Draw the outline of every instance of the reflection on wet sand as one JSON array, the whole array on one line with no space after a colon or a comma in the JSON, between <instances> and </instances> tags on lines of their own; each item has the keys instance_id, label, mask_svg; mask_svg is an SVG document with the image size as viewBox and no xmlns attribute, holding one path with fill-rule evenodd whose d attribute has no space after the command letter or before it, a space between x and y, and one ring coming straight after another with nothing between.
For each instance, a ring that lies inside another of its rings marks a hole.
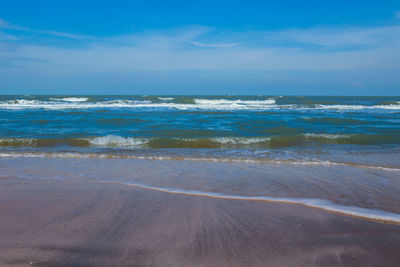
<instances>
[{"instance_id":1,"label":"reflection on wet sand","mask_svg":"<svg viewBox=\"0 0 400 267\"><path fill-rule=\"evenodd\" d=\"M391 216L396 219L398 208L398 173L378 170L368 170L345 166L297 166L210 162L94 159L9 158L1 160L0 193L0 265L69 266L291 266L398 266L400 262L398 247L400 243L400 225L355 218L304 206L300 199L311 198L327 199L331 202L316 202L342 208L355 206L363 209L351 209L347 212L361 212L370 216ZM393 213L375 214L377 208ZM282 203L289 200L300 205Z\"/></svg>"}]
</instances>

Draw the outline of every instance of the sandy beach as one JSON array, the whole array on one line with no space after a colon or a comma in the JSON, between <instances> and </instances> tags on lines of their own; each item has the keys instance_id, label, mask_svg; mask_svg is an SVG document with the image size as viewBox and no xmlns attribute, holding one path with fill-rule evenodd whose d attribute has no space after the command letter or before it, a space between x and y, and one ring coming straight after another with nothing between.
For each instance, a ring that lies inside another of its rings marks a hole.
<instances>
[{"instance_id":1,"label":"sandy beach","mask_svg":"<svg viewBox=\"0 0 400 267\"><path fill-rule=\"evenodd\" d=\"M0 266L207 266L398 266L400 262L399 248L400 240L400 226L353 218L297 205L248 201L212 199L203 197L176 195L114 184L99 184L82 181L32 182L14 180L10 177L2 179L0 190Z\"/></svg>"},{"instance_id":2,"label":"sandy beach","mask_svg":"<svg viewBox=\"0 0 400 267\"><path fill-rule=\"evenodd\" d=\"M0 0L0 267L259 267L400 267L400 1L138 1L64 1Z\"/></svg>"}]
</instances>

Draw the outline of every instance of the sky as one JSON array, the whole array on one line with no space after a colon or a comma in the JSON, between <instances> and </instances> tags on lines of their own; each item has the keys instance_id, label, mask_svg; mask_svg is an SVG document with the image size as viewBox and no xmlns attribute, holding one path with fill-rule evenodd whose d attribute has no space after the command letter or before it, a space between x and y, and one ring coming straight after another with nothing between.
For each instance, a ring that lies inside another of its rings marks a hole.
<instances>
[{"instance_id":1,"label":"sky","mask_svg":"<svg viewBox=\"0 0 400 267\"><path fill-rule=\"evenodd\" d=\"M400 95L400 1L351 1L265 1L181 1L88 1L0 0L0 94L249 94L272 95Z\"/></svg>"}]
</instances>

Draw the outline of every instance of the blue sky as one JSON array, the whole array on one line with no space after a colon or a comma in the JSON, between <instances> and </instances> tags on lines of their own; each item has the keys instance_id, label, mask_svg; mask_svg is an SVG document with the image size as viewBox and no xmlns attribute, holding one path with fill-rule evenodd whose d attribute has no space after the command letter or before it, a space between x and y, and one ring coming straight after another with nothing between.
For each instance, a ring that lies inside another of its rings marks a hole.
<instances>
[{"instance_id":1,"label":"blue sky","mask_svg":"<svg viewBox=\"0 0 400 267\"><path fill-rule=\"evenodd\" d=\"M281 1L201 1L190 3L183 1L32 1L0 0L0 93L7 94L227 94L266 94L369 95L400 95L400 1Z\"/></svg>"}]
</instances>

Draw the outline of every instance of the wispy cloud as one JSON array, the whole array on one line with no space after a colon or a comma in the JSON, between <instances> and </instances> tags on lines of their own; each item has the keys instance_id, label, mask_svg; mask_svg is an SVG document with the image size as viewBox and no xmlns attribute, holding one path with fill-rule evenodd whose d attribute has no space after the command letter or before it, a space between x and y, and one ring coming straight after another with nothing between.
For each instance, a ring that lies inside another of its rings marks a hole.
<instances>
[{"instance_id":1,"label":"wispy cloud","mask_svg":"<svg viewBox=\"0 0 400 267\"><path fill-rule=\"evenodd\" d=\"M9 26L9 23L7 22L1 18L0 19L0 28L5 28Z\"/></svg>"},{"instance_id":2,"label":"wispy cloud","mask_svg":"<svg viewBox=\"0 0 400 267\"><path fill-rule=\"evenodd\" d=\"M61 37L73 39L91 39L95 38L93 36L74 34L66 32L49 30L35 30L25 27L21 27L10 23L1 18L0 19L0 30L2 29L6 31L9 30L20 32L25 36L33 34L47 35L57 37ZM4 36L7 36L7 39L12 40L23 39L17 37L13 35L6 35L3 31L3 36L2 38L0 34L0 38L6 39L5 38Z\"/></svg>"},{"instance_id":3,"label":"wispy cloud","mask_svg":"<svg viewBox=\"0 0 400 267\"><path fill-rule=\"evenodd\" d=\"M94 38L93 36L83 35L73 34L65 32L54 31L48 30L38 30L37 33L42 34L49 35L53 36L62 37L73 39L90 39Z\"/></svg>"},{"instance_id":4,"label":"wispy cloud","mask_svg":"<svg viewBox=\"0 0 400 267\"><path fill-rule=\"evenodd\" d=\"M0 31L0 41L14 41L18 40L18 38L12 35L3 33L4 32Z\"/></svg>"},{"instance_id":5,"label":"wispy cloud","mask_svg":"<svg viewBox=\"0 0 400 267\"><path fill-rule=\"evenodd\" d=\"M259 31L230 33L220 32L216 29L196 25L170 30L150 31L144 33L102 38L45 30L34 31L30 39L14 40L18 44L13 51L3 51L4 57L24 71L46 73L99 73L127 73L135 71L196 70L338 70L342 71L355 70L400 69L400 25L365 27L317 27L305 29L292 29L269 32ZM67 38L74 42L73 47L61 46L52 42L32 42L31 40L47 34L50 38ZM30 61L12 60L16 58L31 58L39 61Z\"/></svg>"},{"instance_id":6,"label":"wispy cloud","mask_svg":"<svg viewBox=\"0 0 400 267\"><path fill-rule=\"evenodd\" d=\"M343 49L366 48L376 46L382 46L400 43L400 25L393 25L391 26L361 27L320 27L305 29L295 29L276 32L270 32L265 34L265 41L278 46L283 46L302 47L305 45L329 49Z\"/></svg>"},{"instance_id":7,"label":"wispy cloud","mask_svg":"<svg viewBox=\"0 0 400 267\"><path fill-rule=\"evenodd\" d=\"M28 28L17 26L10 23L1 18L0 19L0 29L3 28L3 29L20 30L25 31L23 30L28 30Z\"/></svg>"},{"instance_id":8,"label":"wispy cloud","mask_svg":"<svg viewBox=\"0 0 400 267\"><path fill-rule=\"evenodd\" d=\"M232 47L237 46L240 44L238 43L203 43L196 41L189 41L189 43L194 44L192 45L200 47L217 48L228 48Z\"/></svg>"}]
</instances>

